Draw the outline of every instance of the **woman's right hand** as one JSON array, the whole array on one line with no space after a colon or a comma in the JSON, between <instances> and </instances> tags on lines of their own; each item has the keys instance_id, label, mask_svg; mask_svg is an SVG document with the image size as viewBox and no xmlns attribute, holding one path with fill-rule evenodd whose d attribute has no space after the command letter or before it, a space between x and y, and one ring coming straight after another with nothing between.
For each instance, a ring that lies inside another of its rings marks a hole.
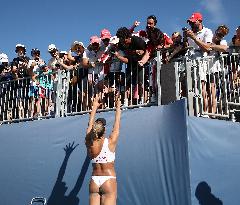
<instances>
[{"instance_id":1,"label":"woman's right hand","mask_svg":"<svg viewBox=\"0 0 240 205\"><path fill-rule=\"evenodd\" d=\"M93 100L93 108L99 108L101 104L100 101L99 103L100 98L98 94L96 94L95 98Z\"/></svg>"}]
</instances>

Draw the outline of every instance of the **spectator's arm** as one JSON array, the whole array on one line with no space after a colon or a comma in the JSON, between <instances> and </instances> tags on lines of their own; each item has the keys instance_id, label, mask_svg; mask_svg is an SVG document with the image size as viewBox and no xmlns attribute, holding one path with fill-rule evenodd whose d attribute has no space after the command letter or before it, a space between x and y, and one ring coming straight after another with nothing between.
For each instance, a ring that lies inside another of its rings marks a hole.
<instances>
[{"instance_id":1,"label":"spectator's arm","mask_svg":"<svg viewBox=\"0 0 240 205\"><path fill-rule=\"evenodd\" d=\"M186 33L186 35L194 41L199 47L203 52L207 52L211 50L209 46L211 43L212 42L206 43L205 43L198 38L196 36L192 30L187 30Z\"/></svg>"},{"instance_id":2,"label":"spectator's arm","mask_svg":"<svg viewBox=\"0 0 240 205\"><path fill-rule=\"evenodd\" d=\"M139 21L135 21L134 23L129 30L132 34L133 33L135 28L138 26L139 26L140 22Z\"/></svg>"},{"instance_id":3,"label":"spectator's arm","mask_svg":"<svg viewBox=\"0 0 240 205\"><path fill-rule=\"evenodd\" d=\"M120 53L116 51L115 54L116 57L122 62L127 64L129 62L128 58L124 57L125 56L120 55Z\"/></svg>"},{"instance_id":4,"label":"spectator's arm","mask_svg":"<svg viewBox=\"0 0 240 205\"><path fill-rule=\"evenodd\" d=\"M67 70L71 70L75 67L73 65L69 65L69 66L64 63L63 61L59 60L58 61L59 65L63 67L63 68Z\"/></svg>"},{"instance_id":5,"label":"spectator's arm","mask_svg":"<svg viewBox=\"0 0 240 205\"><path fill-rule=\"evenodd\" d=\"M71 51L72 50L69 50L68 55L67 57L70 61L75 62L75 58L72 56Z\"/></svg>"},{"instance_id":6,"label":"spectator's arm","mask_svg":"<svg viewBox=\"0 0 240 205\"><path fill-rule=\"evenodd\" d=\"M82 64L83 68L89 68L89 59L87 58L83 58L82 60Z\"/></svg>"},{"instance_id":7,"label":"spectator's arm","mask_svg":"<svg viewBox=\"0 0 240 205\"><path fill-rule=\"evenodd\" d=\"M145 53L140 61L138 61L139 65L142 66L146 63L148 62L146 61L148 61L150 57L150 53L148 49L145 51Z\"/></svg>"},{"instance_id":8,"label":"spectator's arm","mask_svg":"<svg viewBox=\"0 0 240 205\"><path fill-rule=\"evenodd\" d=\"M209 44L210 51L212 48L212 50L220 52L226 52L228 50L228 46L226 45L221 45L211 44L210 46Z\"/></svg>"},{"instance_id":9,"label":"spectator's arm","mask_svg":"<svg viewBox=\"0 0 240 205\"><path fill-rule=\"evenodd\" d=\"M164 48L170 48L173 44L173 42L171 38L165 33L164 34Z\"/></svg>"}]
</instances>

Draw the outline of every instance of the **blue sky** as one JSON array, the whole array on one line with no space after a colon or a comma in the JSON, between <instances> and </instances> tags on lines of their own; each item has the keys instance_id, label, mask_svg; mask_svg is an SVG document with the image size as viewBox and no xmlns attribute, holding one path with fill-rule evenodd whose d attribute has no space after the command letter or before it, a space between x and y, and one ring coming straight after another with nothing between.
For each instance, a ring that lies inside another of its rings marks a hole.
<instances>
[{"instance_id":1,"label":"blue sky","mask_svg":"<svg viewBox=\"0 0 240 205\"><path fill-rule=\"evenodd\" d=\"M171 35L172 32L180 30L182 27L187 26L186 21L193 12L198 11L203 14L205 26L214 30L219 24L226 24L230 27L230 32L227 38L229 42L235 32L236 27L240 25L240 16L239 12L240 4L240 0L202 0L164 1L160 0L142 1L129 1L123 0L119 1L107 0L103 1L57 0L41 0L37 1L31 0L1 0L1 11L0 52L4 52L8 55L10 60L15 56L15 45L22 42L27 48L27 55L30 56L30 52L32 48L40 48L43 59L47 61L50 57L47 51L47 47L50 43L54 43L61 50L68 50L71 42L75 40L82 41L86 46L89 42L90 35L100 35L101 29L106 28L110 30L113 35L118 28L123 26L130 27L136 19L141 22L139 29L145 29L147 16L154 14L158 20L158 26L162 31Z\"/></svg>"}]
</instances>

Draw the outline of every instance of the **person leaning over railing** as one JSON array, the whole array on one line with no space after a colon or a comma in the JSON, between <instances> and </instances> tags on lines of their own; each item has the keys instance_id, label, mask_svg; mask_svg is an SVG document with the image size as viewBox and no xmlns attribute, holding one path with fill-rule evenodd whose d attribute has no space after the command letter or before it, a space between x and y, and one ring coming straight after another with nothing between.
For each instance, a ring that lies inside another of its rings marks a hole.
<instances>
[{"instance_id":1,"label":"person leaning over railing","mask_svg":"<svg viewBox=\"0 0 240 205\"><path fill-rule=\"evenodd\" d=\"M124 76L124 72L122 72L122 67L123 63L120 61L118 59L115 55L116 50L121 56L124 56L124 52L118 48L119 39L115 36L114 36L110 38L109 45L106 50L105 53L109 56L105 63L109 66L109 70L106 74L105 78L104 79L106 85L104 89L105 95L106 93L105 103L107 103L107 107L111 108L114 107L114 100L115 102L114 96L119 92L122 97L122 99L124 99L125 89L124 85L125 81Z\"/></svg>"},{"instance_id":2,"label":"person leaning over railing","mask_svg":"<svg viewBox=\"0 0 240 205\"><path fill-rule=\"evenodd\" d=\"M117 50L114 54L120 61L127 64L126 73L126 83L127 89L126 87L125 102L125 106L128 106L129 97L132 101L131 103L133 104L144 103L143 94L144 86L143 88L144 80L144 69L143 65L141 65L137 62L141 61L146 51L146 45L145 41L141 38L137 36L132 36L132 33L126 27L122 27L117 30L116 36L119 38L119 48L124 51L124 56L122 56Z\"/></svg>"},{"instance_id":3,"label":"person leaning over railing","mask_svg":"<svg viewBox=\"0 0 240 205\"><path fill-rule=\"evenodd\" d=\"M162 59L162 63L166 63L167 60L166 49L170 48L170 47L172 44L173 43L170 37L169 37L165 34L159 29L155 27L150 27L149 24L151 21L150 22L148 18L148 24L147 35L149 40L147 43L147 48L145 53L143 57L139 62L138 60L139 65L143 65L149 61L153 61L151 69L152 73L152 80L151 85L152 83L151 92L151 102L155 102L156 100L156 90L157 92L156 77L157 71L156 67L156 63L157 51L159 51L161 50Z\"/></svg>"},{"instance_id":4,"label":"person leaning over railing","mask_svg":"<svg viewBox=\"0 0 240 205\"><path fill-rule=\"evenodd\" d=\"M103 64L99 62L101 62L101 58L105 50L105 46L101 46L101 39L97 36L92 36L90 39L90 43L86 51L86 56L83 58L86 58L88 63L87 62L88 68L88 94L87 98L88 102L88 108L91 109L92 100L91 99L95 92L100 94L102 100L102 82L104 79L104 73Z\"/></svg>"}]
</instances>

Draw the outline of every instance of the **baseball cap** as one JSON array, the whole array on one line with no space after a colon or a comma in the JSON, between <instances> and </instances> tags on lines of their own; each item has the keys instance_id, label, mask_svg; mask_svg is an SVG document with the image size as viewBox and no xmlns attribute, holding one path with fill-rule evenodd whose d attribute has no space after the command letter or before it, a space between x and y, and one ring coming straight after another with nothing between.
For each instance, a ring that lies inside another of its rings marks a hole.
<instances>
[{"instance_id":1,"label":"baseball cap","mask_svg":"<svg viewBox=\"0 0 240 205\"><path fill-rule=\"evenodd\" d=\"M102 123L105 127L106 123L106 120L103 118L98 118L95 122L99 121L102 122Z\"/></svg>"},{"instance_id":2,"label":"baseball cap","mask_svg":"<svg viewBox=\"0 0 240 205\"><path fill-rule=\"evenodd\" d=\"M100 36L102 40L105 39L110 39L111 38L111 34L109 30L105 29L104 28L101 32Z\"/></svg>"},{"instance_id":3,"label":"baseball cap","mask_svg":"<svg viewBox=\"0 0 240 205\"><path fill-rule=\"evenodd\" d=\"M100 44L100 38L97 36L92 36L90 39L90 44L96 43Z\"/></svg>"},{"instance_id":4,"label":"baseball cap","mask_svg":"<svg viewBox=\"0 0 240 205\"><path fill-rule=\"evenodd\" d=\"M71 45L71 48L73 48L77 45L79 45L83 47L85 50L85 47L83 43L83 42L78 41L74 41Z\"/></svg>"},{"instance_id":5,"label":"baseball cap","mask_svg":"<svg viewBox=\"0 0 240 205\"><path fill-rule=\"evenodd\" d=\"M192 14L190 18L189 18L187 22L190 22L188 21L192 22L196 22L197 20L201 20L202 22L203 17L202 19L202 14L198 12L196 12Z\"/></svg>"},{"instance_id":6,"label":"baseball cap","mask_svg":"<svg viewBox=\"0 0 240 205\"><path fill-rule=\"evenodd\" d=\"M14 47L19 48L25 48L25 45L21 44L16 44L16 46Z\"/></svg>"},{"instance_id":7,"label":"baseball cap","mask_svg":"<svg viewBox=\"0 0 240 205\"><path fill-rule=\"evenodd\" d=\"M17 53L19 49L19 48L23 48L24 50L24 52L26 52L26 48L25 45L21 44L16 44L15 49L16 54Z\"/></svg>"},{"instance_id":8,"label":"baseball cap","mask_svg":"<svg viewBox=\"0 0 240 205\"><path fill-rule=\"evenodd\" d=\"M5 63L3 62L8 63L9 61L8 60L8 56L6 54L2 53L0 55L0 64Z\"/></svg>"},{"instance_id":9,"label":"baseball cap","mask_svg":"<svg viewBox=\"0 0 240 205\"><path fill-rule=\"evenodd\" d=\"M112 38L111 36L109 43L111 44L115 44L119 43L119 38L117 36L113 36Z\"/></svg>"},{"instance_id":10,"label":"baseball cap","mask_svg":"<svg viewBox=\"0 0 240 205\"><path fill-rule=\"evenodd\" d=\"M55 44L50 44L48 47L48 52L50 52L58 49L56 48Z\"/></svg>"}]
</instances>

